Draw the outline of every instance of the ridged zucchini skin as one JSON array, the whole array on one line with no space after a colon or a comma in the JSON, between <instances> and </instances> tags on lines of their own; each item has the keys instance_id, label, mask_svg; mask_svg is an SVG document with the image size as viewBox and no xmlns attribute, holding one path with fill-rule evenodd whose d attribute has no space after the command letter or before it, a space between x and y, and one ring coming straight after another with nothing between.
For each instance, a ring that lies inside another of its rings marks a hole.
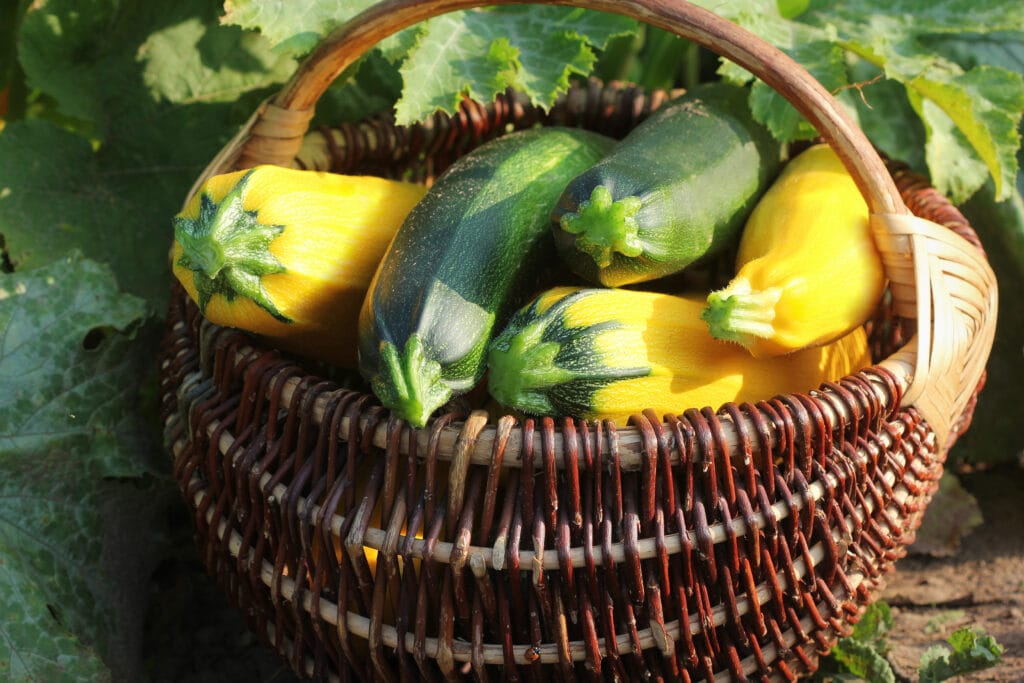
<instances>
[{"instance_id":1,"label":"ridged zucchini skin","mask_svg":"<svg viewBox=\"0 0 1024 683\"><path fill-rule=\"evenodd\" d=\"M702 258L713 255L734 242L739 230L757 199L775 175L779 166L780 148L767 130L752 119L747 102L747 89L723 83L703 84L668 102L630 132L614 150L568 184L553 213L553 228L559 253L573 272L593 283L614 287L656 279L678 272Z\"/></svg>"},{"instance_id":2,"label":"ridged zucchini skin","mask_svg":"<svg viewBox=\"0 0 1024 683\"><path fill-rule=\"evenodd\" d=\"M479 383L484 371L485 352L496 326L530 294L539 270L556 258L548 222L555 202L567 182L610 150L615 141L602 135L578 129L550 127L512 133L488 142L460 159L440 177L403 223L378 268L359 318L359 368L381 403L415 426L423 426L433 412L454 394L464 393Z\"/></svg>"},{"instance_id":3,"label":"ridged zucchini skin","mask_svg":"<svg viewBox=\"0 0 1024 683\"><path fill-rule=\"evenodd\" d=\"M688 408L719 407L724 403L765 400L781 393L807 391L871 364L865 331L860 327L833 344L767 360L755 359L740 346L712 339L700 317L704 299L625 289L557 287L544 293L514 314L505 328L495 338L488 351L488 391L499 404L529 414L623 421L648 407L660 414L678 415Z\"/></svg>"}]
</instances>

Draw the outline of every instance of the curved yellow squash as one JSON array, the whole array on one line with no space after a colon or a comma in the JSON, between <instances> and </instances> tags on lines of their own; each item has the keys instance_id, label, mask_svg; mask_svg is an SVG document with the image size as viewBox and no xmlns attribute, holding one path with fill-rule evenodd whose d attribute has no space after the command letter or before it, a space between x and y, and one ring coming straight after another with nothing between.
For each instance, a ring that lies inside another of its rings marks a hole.
<instances>
[{"instance_id":1,"label":"curved yellow squash","mask_svg":"<svg viewBox=\"0 0 1024 683\"><path fill-rule=\"evenodd\" d=\"M243 329L266 337L276 347L345 367L355 367L357 318L364 297L383 253L407 214L427 190L419 185L369 176L351 176L265 165L211 177L174 220L175 239L172 251L173 272L208 319L218 324Z\"/></svg>"},{"instance_id":2,"label":"curved yellow squash","mask_svg":"<svg viewBox=\"0 0 1024 683\"><path fill-rule=\"evenodd\" d=\"M726 288L709 294L703 316L715 338L739 343L757 358L780 355L807 347L830 343L866 321L878 306L886 281L882 261L869 227L867 203L834 151L826 145L817 145L794 157L755 207L742 233L736 264L736 275Z\"/></svg>"},{"instance_id":3,"label":"curved yellow squash","mask_svg":"<svg viewBox=\"0 0 1024 683\"><path fill-rule=\"evenodd\" d=\"M503 332L493 342L488 355L490 393L499 403L526 413L624 421L646 407L660 414L679 414L689 408L720 407L723 403L767 400L781 393L805 392L868 366L871 362L865 331L858 327L833 343L774 358L757 359L737 345L713 339L700 317L704 299L625 289L583 289L563 287L549 290L515 314Z\"/></svg>"}]
</instances>

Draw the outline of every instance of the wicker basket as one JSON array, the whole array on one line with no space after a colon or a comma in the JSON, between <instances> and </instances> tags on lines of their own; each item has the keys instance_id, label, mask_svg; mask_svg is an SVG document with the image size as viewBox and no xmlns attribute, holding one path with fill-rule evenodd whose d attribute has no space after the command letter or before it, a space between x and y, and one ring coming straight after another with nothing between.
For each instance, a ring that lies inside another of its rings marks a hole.
<instances>
[{"instance_id":1,"label":"wicker basket","mask_svg":"<svg viewBox=\"0 0 1024 683\"><path fill-rule=\"evenodd\" d=\"M572 4L628 14L698 42L755 73L794 104L840 154L868 201L890 284L891 303L870 325L878 363L838 382L750 404L696 407L663 418L639 407L628 425L549 418L522 420L458 406L418 431L391 416L368 394L330 379L236 331L205 322L180 288L175 285L161 355L161 393L166 442L209 571L259 635L302 675L321 680L577 680L792 680L852 625L912 536L936 487L948 447L969 423L995 329L996 285L976 237L959 212L915 175L886 165L826 91L792 61L753 36L693 5L668 0L568 0ZM466 102L457 115L402 129L383 118L308 133L313 106L333 79L382 37L437 14L478 4L478 0L398 1L375 6L323 42L276 97L262 106L201 177L261 163L311 165L340 172L432 176L469 148L510 128L556 123L621 135L665 98L624 86L576 87L547 114L508 95L487 106Z\"/></svg>"}]
</instances>

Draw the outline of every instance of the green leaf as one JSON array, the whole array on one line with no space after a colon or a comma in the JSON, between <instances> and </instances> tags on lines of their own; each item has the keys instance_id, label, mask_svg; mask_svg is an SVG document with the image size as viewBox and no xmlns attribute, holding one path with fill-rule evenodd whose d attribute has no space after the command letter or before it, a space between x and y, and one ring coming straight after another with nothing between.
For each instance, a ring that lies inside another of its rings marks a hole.
<instances>
[{"instance_id":1,"label":"green leaf","mask_svg":"<svg viewBox=\"0 0 1024 683\"><path fill-rule=\"evenodd\" d=\"M804 29L801 25L785 17L781 11L789 9L784 4L771 0L742 0L735 2L723 3L716 0L695 0L693 4L700 6L752 33L759 38L783 50L791 49L799 44L793 33ZM745 84L753 78L747 70L727 60L723 60L717 72L725 79L738 84Z\"/></svg>"},{"instance_id":2,"label":"green leaf","mask_svg":"<svg viewBox=\"0 0 1024 683\"><path fill-rule=\"evenodd\" d=\"M104 476L138 476L147 470L135 447L146 445L153 448L152 427L144 422L145 414L136 410L142 378L151 372L145 350L133 345L133 335L145 315L145 301L120 292L109 269L75 254L44 268L0 276L0 375L5 389L0 394L0 460L27 452L44 453L51 452L74 453L79 460L96 468Z\"/></svg>"},{"instance_id":3,"label":"green leaf","mask_svg":"<svg viewBox=\"0 0 1024 683\"><path fill-rule=\"evenodd\" d=\"M86 140L44 121L32 120L9 124L0 140L0 230L15 268L35 268L49 263L76 249L95 259L112 264L129 290L157 299L165 295L169 274L165 259L171 238L170 218L175 210L174 195L159 197L162 216L155 216L147 202L165 188L160 178L142 168L133 169L142 177L121 176L122 169L111 169L95 154ZM133 195L117 186L142 185L143 178L150 183L149 189L140 186L141 194Z\"/></svg>"},{"instance_id":4,"label":"green leaf","mask_svg":"<svg viewBox=\"0 0 1024 683\"><path fill-rule=\"evenodd\" d=\"M99 683L111 680L110 672L96 652L86 646L72 633L56 619L50 608L56 597L37 581L32 567L17 557L23 549L0 540L0 603L3 607L0 613L0 674L6 682L18 683L36 681L95 681ZM11 492L3 490L7 481L21 481L8 478L4 467L0 463L0 472L5 477L0 484L0 525L9 526L6 516L11 512L5 503ZM12 541L20 546L24 540L15 537ZM8 530L1 527L0 534L6 535Z\"/></svg>"},{"instance_id":5,"label":"green leaf","mask_svg":"<svg viewBox=\"0 0 1024 683\"><path fill-rule=\"evenodd\" d=\"M1024 22L1024 7L1019 3L1009 3L1004 0L978 0L967 3L960 0L846 0L842 2L819 2L802 19L821 25L829 22L839 28L841 32L871 34L883 28L889 33L875 34L879 41L898 40L907 34L964 33L986 33L1003 30L1018 30Z\"/></svg>"},{"instance_id":6,"label":"green leaf","mask_svg":"<svg viewBox=\"0 0 1024 683\"><path fill-rule=\"evenodd\" d=\"M592 47L601 48L612 37L636 30L634 21L616 15L573 8L546 6L501 7L486 11L476 10L446 14L425 22L421 33L400 70L406 87L396 107L396 118L399 123L412 123L440 110L453 112L464 95L486 102L510 86L530 95L534 103L549 108L559 93L567 89L571 74L589 74L596 60Z\"/></svg>"},{"instance_id":7,"label":"green leaf","mask_svg":"<svg viewBox=\"0 0 1024 683\"><path fill-rule=\"evenodd\" d=\"M1018 173L1016 196L1002 202L996 202L994 188L991 180L965 204L960 207L984 246L1000 287L997 333L987 367L986 385L980 393L970 428L957 442L950 455L960 461L975 463L1015 463L1021 451L1020 431L1014 421L1005 419L1007 407L1019 404L1021 354L1024 347L1024 307L1016 293L1024 290L1024 169ZM1024 157L1024 147L1019 156Z\"/></svg>"},{"instance_id":8,"label":"green leaf","mask_svg":"<svg viewBox=\"0 0 1024 683\"><path fill-rule=\"evenodd\" d=\"M186 0L176 3L150 3L143 0L126 0L115 3L104 0L51 0L28 13L19 36L19 57L30 85L55 100L61 115L89 124L99 143L115 140L121 145L138 131L123 126L130 118L144 119L159 100L226 101L241 94L249 82L253 89L284 76L285 61L268 55L264 39L252 34L241 34L236 27L218 27L214 4L200 0ZM251 74L258 62L273 63L275 70L264 77ZM218 131L225 125L224 117L215 110L208 110L207 128L214 119ZM179 111L180 127L193 116ZM189 141L184 136L173 140L178 146ZM164 137L182 132L175 130L163 130ZM148 128L142 138L157 138Z\"/></svg>"},{"instance_id":9,"label":"green leaf","mask_svg":"<svg viewBox=\"0 0 1024 683\"><path fill-rule=\"evenodd\" d=\"M147 580L153 571L160 545L166 538L160 517L171 500L179 501L175 488L152 478L144 481L99 479L95 470L71 451L25 451L0 457L0 676L6 681L91 682L142 680L138 661L139 633L150 588Z\"/></svg>"},{"instance_id":10,"label":"green leaf","mask_svg":"<svg viewBox=\"0 0 1024 683\"><path fill-rule=\"evenodd\" d=\"M98 170L89 141L44 121L31 120L11 124L0 139L0 234L4 235L11 260L19 267L31 268L46 264L76 248L110 256L124 242L115 239L108 245L98 242L95 235L82 227L102 210L95 204L113 199L96 195L95 186ZM40 149L47 149L47 155L38 154Z\"/></svg>"},{"instance_id":11,"label":"green leaf","mask_svg":"<svg viewBox=\"0 0 1024 683\"><path fill-rule=\"evenodd\" d=\"M198 102L232 102L245 93L282 83L297 69L295 58L271 51L268 40L256 33L244 31L238 27L209 25L198 15L151 33L140 49L139 56L144 63L143 78L155 98L183 104Z\"/></svg>"},{"instance_id":12,"label":"green leaf","mask_svg":"<svg viewBox=\"0 0 1024 683\"><path fill-rule=\"evenodd\" d=\"M917 0L899 0L890 3L879 0L862 0L807 13L808 20L827 31L840 45L883 69L887 77L905 85L918 116L924 121L929 149L926 154L934 185L957 202L963 201L983 184L985 172L971 160L980 159L996 182L997 197L1008 198L1017 169L1015 155L1021 141L1016 129L1024 106L1024 79L1020 74L995 66L977 66L967 70L931 51L920 37L929 34L985 33L1019 28L1024 21L1024 12L1018 4L987 0L969 5L945 0L934 3Z\"/></svg>"},{"instance_id":13,"label":"green leaf","mask_svg":"<svg viewBox=\"0 0 1024 683\"><path fill-rule=\"evenodd\" d=\"M776 91L761 81L756 81L751 92L751 109L756 119L765 124L776 138L784 142L800 139L811 139L818 136L818 131L787 101ZM843 49L828 41L807 39L786 52L808 70L827 90L837 93L848 85Z\"/></svg>"},{"instance_id":14,"label":"green leaf","mask_svg":"<svg viewBox=\"0 0 1024 683\"><path fill-rule=\"evenodd\" d=\"M1017 169L1016 150L1021 145L1017 127L1024 104L1024 77L1001 68L981 66L961 74L933 68L906 81L911 101L923 120L927 131L926 156L934 185L957 203L963 202L984 184L987 172L994 178L998 200L1009 198L1013 192ZM978 156L985 166L970 163Z\"/></svg>"},{"instance_id":15,"label":"green leaf","mask_svg":"<svg viewBox=\"0 0 1024 683\"><path fill-rule=\"evenodd\" d=\"M359 13L376 4L377 0L297 0L285 2L281 0L226 0L224 4L225 13L221 19L222 23L258 31L269 41L275 52L286 55L301 56L311 52L323 38ZM398 61L404 57L420 32L422 26L414 26L382 39L376 46L390 61Z\"/></svg>"},{"instance_id":16,"label":"green leaf","mask_svg":"<svg viewBox=\"0 0 1024 683\"><path fill-rule=\"evenodd\" d=\"M373 0L225 0L223 22L261 31L279 51L294 54L304 54L312 50L322 38L345 21L374 4Z\"/></svg>"},{"instance_id":17,"label":"green leaf","mask_svg":"<svg viewBox=\"0 0 1024 683\"><path fill-rule=\"evenodd\" d=\"M895 675L891 666L881 653L871 644L851 638L844 638L839 641L832 651L832 656L851 674L865 681L870 681L874 683L895 683Z\"/></svg>"},{"instance_id":18,"label":"green leaf","mask_svg":"<svg viewBox=\"0 0 1024 683\"><path fill-rule=\"evenodd\" d=\"M0 672L6 664L10 680L69 681L110 679L102 659L119 659L113 654L142 616L138 607L121 598L147 569L134 576L123 562L151 551L153 531L126 544L110 536L111 529L145 519L151 522L156 511L153 484L123 483L155 471L158 443L155 411L144 409L152 399L143 393L155 380L151 344L157 326L140 327L146 308L142 299L119 292L109 269L75 254L42 269L0 275L0 443L0 590L0 603L6 611L0 619Z\"/></svg>"},{"instance_id":19,"label":"green leaf","mask_svg":"<svg viewBox=\"0 0 1024 683\"><path fill-rule=\"evenodd\" d=\"M379 112L391 110L401 94L402 82L397 66L386 58L380 50L373 50L353 67L354 75L344 74L329 87L317 103L315 117L310 127L321 125L335 126L340 122L360 120Z\"/></svg>"},{"instance_id":20,"label":"green leaf","mask_svg":"<svg viewBox=\"0 0 1024 683\"><path fill-rule=\"evenodd\" d=\"M111 4L100 0L83 0L74 8L61 6L61 2L51 2L27 14L18 35L18 56L30 86L54 95L62 113L66 116L85 121L98 121L102 115L102 105L98 96L104 89L104 77L123 79L129 74L127 68L110 60L110 52L121 47L112 41L106 49L103 44L112 37L114 12Z\"/></svg>"},{"instance_id":21,"label":"green leaf","mask_svg":"<svg viewBox=\"0 0 1024 683\"><path fill-rule=\"evenodd\" d=\"M877 601L868 605L850 636L840 639L833 648L828 658L822 662L818 680L840 681L851 680L890 683L895 681L895 675L885 656L889 650L885 635L891 629L893 622L889 605L883 601Z\"/></svg>"},{"instance_id":22,"label":"green leaf","mask_svg":"<svg viewBox=\"0 0 1024 683\"><path fill-rule=\"evenodd\" d=\"M885 654L888 650L885 640L887 634L893 626L893 619L889 605L885 601L877 600L867 606L863 615L855 626L850 638L869 645Z\"/></svg>"},{"instance_id":23,"label":"green leaf","mask_svg":"<svg viewBox=\"0 0 1024 683\"><path fill-rule=\"evenodd\" d=\"M878 132L887 125L902 131L904 121L926 134L927 164L937 188L960 202L980 187L986 175L994 177L999 198L1008 198L1017 167L1014 155L1021 141L1015 130L1024 108L1024 78L1011 70L1019 60L1019 39L1003 50L998 61L987 63L983 57L992 54L992 49L972 55L966 41L958 44L957 63L942 56L938 46L970 34L975 42L985 35L1017 35L1024 24L1024 5L993 0L965 4L956 0L853 0L842 3L815 3L793 21L784 18L778 3L765 0L746 0L718 8L714 2L701 3L792 55L830 88L839 83L838 70L844 64L826 44L833 44L876 65L888 79L907 88L914 106L913 116L887 120L884 116L897 113L888 105L876 115L848 95L843 99L858 113L862 127ZM756 116L784 138L807 134L783 100L763 92L755 93ZM750 75L735 65L724 64L719 72L728 79L743 82ZM903 148L896 158L911 158L909 145L892 145L895 134L887 134L889 149ZM816 44L818 49L799 51L807 44Z\"/></svg>"},{"instance_id":24,"label":"green leaf","mask_svg":"<svg viewBox=\"0 0 1024 683\"><path fill-rule=\"evenodd\" d=\"M396 120L400 123L408 123L423 119L437 111L455 111L463 96L485 100L513 85L515 81L516 60L518 53L500 31L494 32L492 23L480 18L481 12L451 13L434 18L425 23L424 29L400 71L405 84L416 83L416 88L404 88L402 97L396 106Z\"/></svg>"},{"instance_id":25,"label":"green leaf","mask_svg":"<svg viewBox=\"0 0 1024 683\"><path fill-rule=\"evenodd\" d=\"M999 66L1015 72L1024 74L1024 30L1006 30L987 33L969 33L954 35L945 34L925 35L921 37L922 44L965 69L983 65Z\"/></svg>"},{"instance_id":26,"label":"green leaf","mask_svg":"<svg viewBox=\"0 0 1024 683\"><path fill-rule=\"evenodd\" d=\"M1000 662L1003 648L996 640L979 629L965 626L954 632L948 639L949 647L938 645L929 648L921 657L919 672L920 683L937 683L953 677L983 670L994 666Z\"/></svg>"}]
</instances>

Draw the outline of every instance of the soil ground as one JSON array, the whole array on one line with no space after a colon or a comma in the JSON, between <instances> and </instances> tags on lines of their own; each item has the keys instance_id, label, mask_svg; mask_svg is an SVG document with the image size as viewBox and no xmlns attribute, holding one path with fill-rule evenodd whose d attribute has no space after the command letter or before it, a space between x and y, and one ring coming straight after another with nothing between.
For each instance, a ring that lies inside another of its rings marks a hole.
<instances>
[{"instance_id":1,"label":"soil ground","mask_svg":"<svg viewBox=\"0 0 1024 683\"><path fill-rule=\"evenodd\" d=\"M1005 465L991 470L961 473L959 477L964 488L973 495L980 505L983 522L961 540L959 549L948 557L938 557L912 553L897 564L881 597L892 607L894 626L888 637L892 649L889 658L898 676L907 681L916 681L916 667L922 653L930 646L941 643L959 626L972 625L993 636L1004 648L1002 665L960 678L964 681L1024 682L1024 468ZM938 508L929 508L929 516Z\"/></svg>"}]
</instances>

